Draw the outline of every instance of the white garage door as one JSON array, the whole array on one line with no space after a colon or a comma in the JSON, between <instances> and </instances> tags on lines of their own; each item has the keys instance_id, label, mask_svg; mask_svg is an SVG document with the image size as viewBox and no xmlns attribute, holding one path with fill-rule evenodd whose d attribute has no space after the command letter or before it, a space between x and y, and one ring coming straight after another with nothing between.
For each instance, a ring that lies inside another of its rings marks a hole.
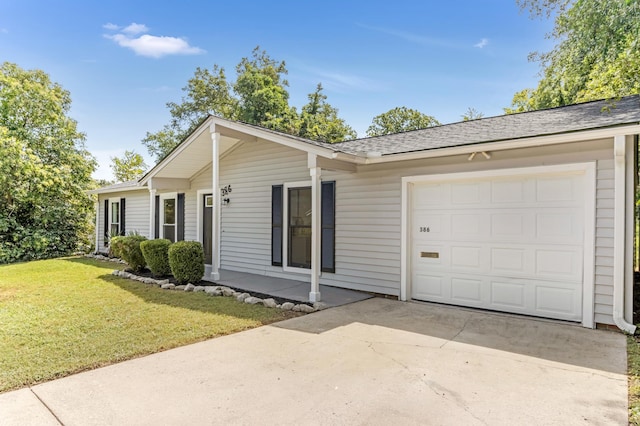
<instances>
[{"instance_id":1,"label":"white garage door","mask_svg":"<svg viewBox=\"0 0 640 426\"><path fill-rule=\"evenodd\" d=\"M411 241L411 295L413 299L437 302L567 320L580 321L582 316L583 263L585 202L584 172L561 172L526 174L526 168L517 175L477 178L466 175L460 179L448 175L447 180L415 183L412 190Z\"/></svg>"}]
</instances>

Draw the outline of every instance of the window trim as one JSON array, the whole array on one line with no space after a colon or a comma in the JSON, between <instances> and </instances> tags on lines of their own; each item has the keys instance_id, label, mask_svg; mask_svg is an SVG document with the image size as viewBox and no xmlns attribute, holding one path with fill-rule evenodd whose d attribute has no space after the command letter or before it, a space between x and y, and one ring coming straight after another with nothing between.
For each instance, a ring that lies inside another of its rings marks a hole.
<instances>
[{"instance_id":1,"label":"window trim","mask_svg":"<svg viewBox=\"0 0 640 426\"><path fill-rule=\"evenodd\" d=\"M121 197L108 198L108 213L107 211L108 219L108 225L109 223L108 232L110 237L118 236L121 235L122 226L121 228L122 218L120 217L122 213L121 206ZM118 222L113 222L113 205L117 203L118 218ZM115 235L112 233L112 229L113 225L118 225L118 231Z\"/></svg>"},{"instance_id":2,"label":"window trim","mask_svg":"<svg viewBox=\"0 0 640 426\"><path fill-rule=\"evenodd\" d=\"M283 271L311 275L311 269L296 267L288 265L289 259L288 260L289 232L289 222L288 218L289 208L289 189L296 188L312 188L312 181L308 181L289 182L283 183L283 248L282 265Z\"/></svg>"},{"instance_id":3,"label":"window trim","mask_svg":"<svg viewBox=\"0 0 640 426\"><path fill-rule=\"evenodd\" d=\"M159 219L159 234L160 238L166 238L164 231L165 222L164 201L167 200L173 199L175 203L175 207L174 212L175 217L173 227L174 225L174 236L173 241L176 242L178 241L178 209L177 192L167 193L159 194L160 199L159 208L160 212Z\"/></svg>"}]
</instances>

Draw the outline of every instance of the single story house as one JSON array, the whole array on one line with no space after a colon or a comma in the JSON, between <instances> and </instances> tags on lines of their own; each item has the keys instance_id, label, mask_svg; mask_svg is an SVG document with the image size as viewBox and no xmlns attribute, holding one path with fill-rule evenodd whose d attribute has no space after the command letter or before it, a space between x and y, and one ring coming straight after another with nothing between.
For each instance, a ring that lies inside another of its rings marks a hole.
<instances>
[{"instance_id":1,"label":"single story house","mask_svg":"<svg viewBox=\"0 0 640 426\"><path fill-rule=\"evenodd\" d=\"M631 96L615 100L591 102L545 110L473 120L407 132L330 144L314 141L210 115L184 141L139 180L97 189L96 251L106 251L106 235L134 231L151 238L201 241L206 252L206 280L218 280L221 269L309 281L309 301L321 301L320 284L396 296L401 300L419 300L572 321L590 328L608 324L633 333L632 314L635 187L637 178L637 146L640 129L640 96Z\"/></svg>"}]
</instances>

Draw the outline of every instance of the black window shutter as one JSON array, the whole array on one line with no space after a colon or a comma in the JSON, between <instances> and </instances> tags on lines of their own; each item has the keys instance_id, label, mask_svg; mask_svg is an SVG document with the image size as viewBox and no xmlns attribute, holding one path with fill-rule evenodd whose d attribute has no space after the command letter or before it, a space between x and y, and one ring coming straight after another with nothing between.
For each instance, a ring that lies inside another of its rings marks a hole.
<instances>
[{"instance_id":1,"label":"black window shutter","mask_svg":"<svg viewBox=\"0 0 640 426\"><path fill-rule=\"evenodd\" d=\"M321 193L321 271L335 273L335 181L329 181L327 182L322 182Z\"/></svg>"},{"instance_id":2,"label":"black window shutter","mask_svg":"<svg viewBox=\"0 0 640 426\"><path fill-rule=\"evenodd\" d=\"M108 246L109 242L109 228L110 230L109 223L109 201L108 199L104 201L104 246Z\"/></svg>"},{"instance_id":3,"label":"black window shutter","mask_svg":"<svg viewBox=\"0 0 640 426\"><path fill-rule=\"evenodd\" d=\"M283 185L274 185L272 188L272 239L271 243L272 261L272 265L277 266L282 266L283 262L282 260L283 252Z\"/></svg>"},{"instance_id":4,"label":"black window shutter","mask_svg":"<svg viewBox=\"0 0 640 426\"><path fill-rule=\"evenodd\" d=\"M185 194L180 192L177 196L177 241L183 241L185 234L184 230L185 224Z\"/></svg>"},{"instance_id":5,"label":"black window shutter","mask_svg":"<svg viewBox=\"0 0 640 426\"><path fill-rule=\"evenodd\" d=\"M119 234L121 235L125 235L126 230L125 225L125 214L126 210L125 205L126 199L121 197L120 202L120 223Z\"/></svg>"},{"instance_id":6,"label":"black window shutter","mask_svg":"<svg viewBox=\"0 0 640 426\"><path fill-rule=\"evenodd\" d=\"M155 208L154 229L154 238L157 239L159 238L160 226L160 196L156 195L155 198Z\"/></svg>"}]
</instances>

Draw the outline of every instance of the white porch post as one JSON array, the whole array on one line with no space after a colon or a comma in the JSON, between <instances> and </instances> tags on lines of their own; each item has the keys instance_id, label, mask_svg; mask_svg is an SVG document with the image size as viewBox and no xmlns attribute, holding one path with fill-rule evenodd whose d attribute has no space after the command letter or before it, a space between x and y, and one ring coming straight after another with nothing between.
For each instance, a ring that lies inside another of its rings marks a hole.
<instances>
[{"instance_id":1,"label":"white porch post","mask_svg":"<svg viewBox=\"0 0 640 426\"><path fill-rule=\"evenodd\" d=\"M219 170L219 151L220 133L216 132L215 125L211 125L210 130L212 141L212 185L213 195L212 218L213 222L212 227L212 244L213 248L212 259L211 280L220 280L219 265L219 260L220 242L219 238L220 220L220 197Z\"/></svg>"},{"instance_id":2,"label":"white porch post","mask_svg":"<svg viewBox=\"0 0 640 426\"><path fill-rule=\"evenodd\" d=\"M149 201L150 205L149 212L150 210L149 227L149 232L148 239L155 239L155 217L156 211L155 213L156 206L155 204L156 190L151 188L149 189L150 197Z\"/></svg>"},{"instance_id":3,"label":"white porch post","mask_svg":"<svg viewBox=\"0 0 640 426\"><path fill-rule=\"evenodd\" d=\"M99 242L100 226L99 222L100 210L100 204L99 197L100 196L96 195L97 200L95 204L96 217L95 220L95 246L94 253L97 254L99 253Z\"/></svg>"},{"instance_id":4,"label":"white porch post","mask_svg":"<svg viewBox=\"0 0 640 426\"><path fill-rule=\"evenodd\" d=\"M310 172L312 182L311 186L312 196L312 212L311 216L312 224L311 249L311 289L309 295L310 302L320 302L321 296L319 286L319 281L321 270L321 191L321 167L311 167Z\"/></svg>"}]
</instances>

